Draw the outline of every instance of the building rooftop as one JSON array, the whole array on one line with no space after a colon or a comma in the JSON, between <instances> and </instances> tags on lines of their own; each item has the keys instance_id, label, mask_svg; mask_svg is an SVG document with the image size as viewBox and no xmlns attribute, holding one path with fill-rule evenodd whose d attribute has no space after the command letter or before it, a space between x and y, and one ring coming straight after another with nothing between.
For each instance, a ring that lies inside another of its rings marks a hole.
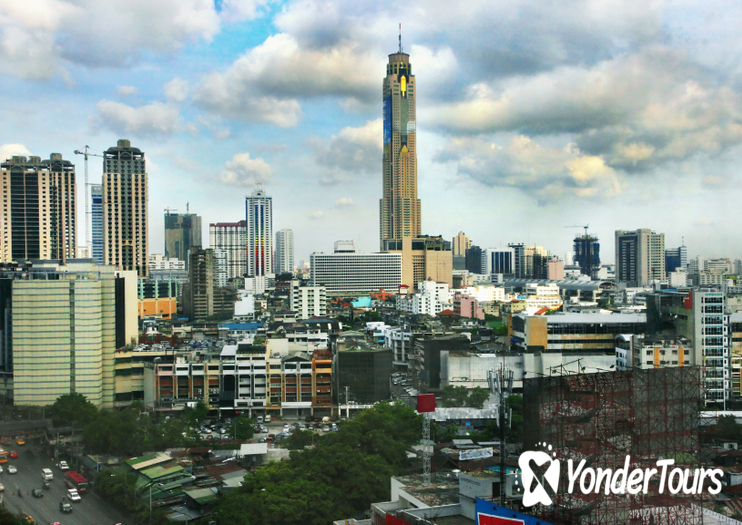
<instances>
[{"instance_id":1,"label":"building rooftop","mask_svg":"<svg viewBox=\"0 0 742 525\"><path fill-rule=\"evenodd\" d=\"M438 478L434 476L430 485L423 485L423 476L420 474L416 475L401 476L394 478L404 485L404 491L429 506L435 506L455 504L459 502L459 480L456 478Z\"/></svg>"},{"instance_id":2,"label":"building rooftop","mask_svg":"<svg viewBox=\"0 0 742 525\"><path fill-rule=\"evenodd\" d=\"M123 462L135 470L141 470L162 463L172 461L172 457L161 452L148 454L138 457L128 459Z\"/></svg>"}]
</instances>

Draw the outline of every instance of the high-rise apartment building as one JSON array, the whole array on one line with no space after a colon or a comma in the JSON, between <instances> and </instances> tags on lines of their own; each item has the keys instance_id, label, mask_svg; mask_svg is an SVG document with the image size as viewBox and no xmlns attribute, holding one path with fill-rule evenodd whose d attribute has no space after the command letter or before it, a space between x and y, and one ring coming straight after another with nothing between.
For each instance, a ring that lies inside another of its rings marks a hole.
<instances>
[{"instance_id":1,"label":"high-rise apartment building","mask_svg":"<svg viewBox=\"0 0 742 525\"><path fill-rule=\"evenodd\" d=\"M617 230L615 234L616 266L616 281L625 283L629 286L645 286L652 280L662 280L666 278L665 265L665 241L664 234L659 234L649 229L638 229L633 231Z\"/></svg>"},{"instance_id":2,"label":"high-rise apartment building","mask_svg":"<svg viewBox=\"0 0 742 525\"><path fill-rule=\"evenodd\" d=\"M76 258L76 189L74 164L63 159L61 154L51 153L50 159L42 161L40 157L15 156L0 164L0 188L3 198L0 202L0 229L3 233L0 243L0 262L8 262L21 259L59 259Z\"/></svg>"},{"instance_id":3,"label":"high-rise apartment building","mask_svg":"<svg viewBox=\"0 0 742 525\"><path fill-rule=\"evenodd\" d=\"M510 273L516 278L526 278L525 245L522 243L509 243L508 247L512 249L512 269ZM484 272L487 273L506 273L504 272Z\"/></svg>"},{"instance_id":4,"label":"high-rise apartment building","mask_svg":"<svg viewBox=\"0 0 742 525\"><path fill-rule=\"evenodd\" d=\"M275 269L276 273L292 273L294 266L293 230L289 229L284 229L276 232L275 263Z\"/></svg>"},{"instance_id":5,"label":"high-rise apartment building","mask_svg":"<svg viewBox=\"0 0 742 525\"><path fill-rule=\"evenodd\" d=\"M167 210L164 217L165 239L165 258L176 258L180 260L186 261L186 268L188 264L188 253L193 247L202 247L202 234L201 217L195 214L188 213L184 214L170 213Z\"/></svg>"},{"instance_id":6,"label":"high-rise apartment building","mask_svg":"<svg viewBox=\"0 0 742 525\"><path fill-rule=\"evenodd\" d=\"M470 248L473 244L469 237L463 232L460 232L453 238L452 247L453 256L465 256L466 250Z\"/></svg>"},{"instance_id":7,"label":"high-rise apartment building","mask_svg":"<svg viewBox=\"0 0 742 525\"><path fill-rule=\"evenodd\" d=\"M273 248L272 211L272 198L265 193L261 183L257 183L251 196L246 197L247 240L247 277L266 277L273 274Z\"/></svg>"},{"instance_id":8,"label":"high-rise apartment building","mask_svg":"<svg viewBox=\"0 0 742 525\"><path fill-rule=\"evenodd\" d=\"M421 203L417 196L416 118L415 89L415 80L408 54L402 52L401 42L399 52L390 55L386 73L383 83L383 192L380 204L380 236L383 250L385 240L397 240L408 237L418 237L421 233Z\"/></svg>"},{"instance_id":9,"label":"high-rise apartment building","mask_svg":"<svg viewBox=\"0 0 742 525\"><path fill-rule=\"evenodd\" d=\"M326 287L321 285L317 286L312 286L302 285L302 281L292 279L289 297L289 307L291 311L296 313L296 317L301 320L313 317L322 317L326 315L327 309Z\"/></svg>"},{"instance_id":10,"label":"high-rise apartment building","mask_svg":"<svg viewBox=\"0 0 742 525\"><path fill-rule=\"evenodd\" d=\"M103 170L103 259L105 264L114 266L123 270L136 270L140 277L146 277L148 273L147 259L148 255L148 187L144 153L140 149L131 147L130 141L122 139L117 142L117 147L112 147L104 152Z\"/></svg>"},{"instance_id":11,"label":"high-rise apartment building","mask_svg":"<svg viewBox=\"0 0 742 525\"><path fill-rule=\"evenodd\" d=\"M103 264L103 185L90 185L91 197L91 252L89 256L96 260L97 264Z\"/></svg>"},{"instance_id":12,"label":"high-rise apartment building","mask_svg":"<svg viewBox=\"0 0 742 525\"><path fill-rule=\"evenodd\" d=\"M247 221L243 221L227 223L210 223L209 230L210 248L217 249L227 252L225 262L227 279L243 278L247 271L247 250L246 237Z\"/></svg>"}]
</instances>

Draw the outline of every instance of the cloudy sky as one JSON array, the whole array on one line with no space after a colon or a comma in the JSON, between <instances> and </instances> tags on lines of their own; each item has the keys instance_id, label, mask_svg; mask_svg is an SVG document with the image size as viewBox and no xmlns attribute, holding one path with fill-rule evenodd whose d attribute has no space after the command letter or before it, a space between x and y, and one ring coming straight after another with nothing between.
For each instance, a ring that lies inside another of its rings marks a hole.
<instances>
[{"instance_id":1,"label":"cloudy sky","mask_svg":"<svg viewBox=\"0 0 742 525\"><path fill-rule=\"evenodd\" d=\"M742 4L712 0L566 0L559 2L524 0L452 2L440 0L411 0L407 2L219 0L0 0L0 103L3 110L0 155L61 153L78 165L78 182L82 184L83 160L72 152L87 145L99 153L126 137L145 152L148 164L151 251L162 252L163 209L169 207L201 214L208 243L207 223L244 219L244 198L259 181L274 198L274 229L293 228L297 261L313 251L331 251L334 239L353 239L362 250L377 250L381 177L381 88L388 54L397 50L398 22L403 24L403 47L410 53L417 84L419 188L424 233L451 236L463 230L482 248L517 242L540 245L561 256L571 249L571 240L585 223L602 241L604 262L613 258L613 230L646 227L665 233L668 248L685 242L691 255L742 258L739 213L742 202L739 168L742 163L742 41L737 37ZM101 163L94 157L90 164L91 181L100 181Z\"/></svg>"}]
</instances>

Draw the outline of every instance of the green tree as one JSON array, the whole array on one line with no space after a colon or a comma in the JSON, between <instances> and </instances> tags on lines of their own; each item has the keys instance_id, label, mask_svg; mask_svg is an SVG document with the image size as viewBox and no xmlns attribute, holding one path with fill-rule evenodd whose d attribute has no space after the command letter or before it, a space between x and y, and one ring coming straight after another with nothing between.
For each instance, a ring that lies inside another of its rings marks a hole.
<instances>
[{"instance_id":1,"label":"green tree","mask_svg":"<svg viewBox=\"0 0 742 525\"><path fill-rule=\"evenodd\" d=\"M312 445L317 438L312 430L295 430L283 443L283 445L290 450L300 450L310 445Z\"/></svg>"},{"instance_id":2,"label":"green tree","mask_svg":"<svg viewBox=\"0 0 742 525\"><path fill-rule=\"evenodd\" d=\"M248 440L252 438L254 434L254 429L255 421L252 419L241 415L231 420L229 427L227 436L242 441Z\"/></svg>"},{"instance_id":3,"label":"green tree","mask_svg":"<svg viewBox=\"0 0 742 525\"><path fill-rule=\"evenodd\" d=\"M61 395L49 409L49 414L55 425L60 426L66 425L83 427L96 419L99 413L97 408L91 403L87 399L83 394L77 393Z\"/></svg>"},{"instance_id":4,"label":"green tree","mask_svg":"<svg viewBox=\"0 0 742 525\"><path fill-rule=\"evenodd\" d=\"M477 387L470 392L466 401L467 405L468 406L480 409L484 408L484 404L489 398L490 394L489 390L481 387Z\"/></svg>"},{"instance_id":5,"label":"green tree","mask_svg":"<svg viewBox=\"0 0 742 525\"><path fill-rule=\"evenodd\" d=\"M463 407L467 406L468 396L467 388L463 386L457 386L449 385L444 388L442 394L442 401L444 406L449 407Z\"/></svg>"}]
</instances>

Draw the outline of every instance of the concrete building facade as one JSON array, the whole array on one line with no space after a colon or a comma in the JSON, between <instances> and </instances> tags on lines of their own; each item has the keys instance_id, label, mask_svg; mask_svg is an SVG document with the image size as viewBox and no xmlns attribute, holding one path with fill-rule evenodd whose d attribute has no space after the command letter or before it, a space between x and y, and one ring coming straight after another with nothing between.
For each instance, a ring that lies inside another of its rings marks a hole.
<instances>
[{"instance_id":1,"label":"concrete building facade","mask_svg":"<svg viewBox=\"0 0 742 525\"><path fill-rule=\"evenodd\" d=\"M293 273L294 265L294 237L292 229L281 229L276 234L275 257L275 269L276 273Z\"/></svg>"},{"instance_id":2,"label":"concrete building facade","mask_svg":"<svg viewBox=\"0 0 742 525\"><path fill-rule=\"evenodd\" d=\"M311 254L310 283L313 286L325 285L327 293L335 294L339 293L362 294L377 292L381 289L396 291L402 283L402 255L397 253L358 253L345 251L329 254L315 252Z\"/></svg>"},{"instance_id":3,"label":"concrete building facade","mask_svg":"<svg viewBox=\"0 0 742 525\"><path fill-rule=\"evenodd\" d=\"M311 317L324 317L327 312L327 299L325 286L302 286L300 280L292 280L290 287L289 306L290 310L296 313L296 317L300 320L307 319Z\"/></svg>"}]
</instances>

